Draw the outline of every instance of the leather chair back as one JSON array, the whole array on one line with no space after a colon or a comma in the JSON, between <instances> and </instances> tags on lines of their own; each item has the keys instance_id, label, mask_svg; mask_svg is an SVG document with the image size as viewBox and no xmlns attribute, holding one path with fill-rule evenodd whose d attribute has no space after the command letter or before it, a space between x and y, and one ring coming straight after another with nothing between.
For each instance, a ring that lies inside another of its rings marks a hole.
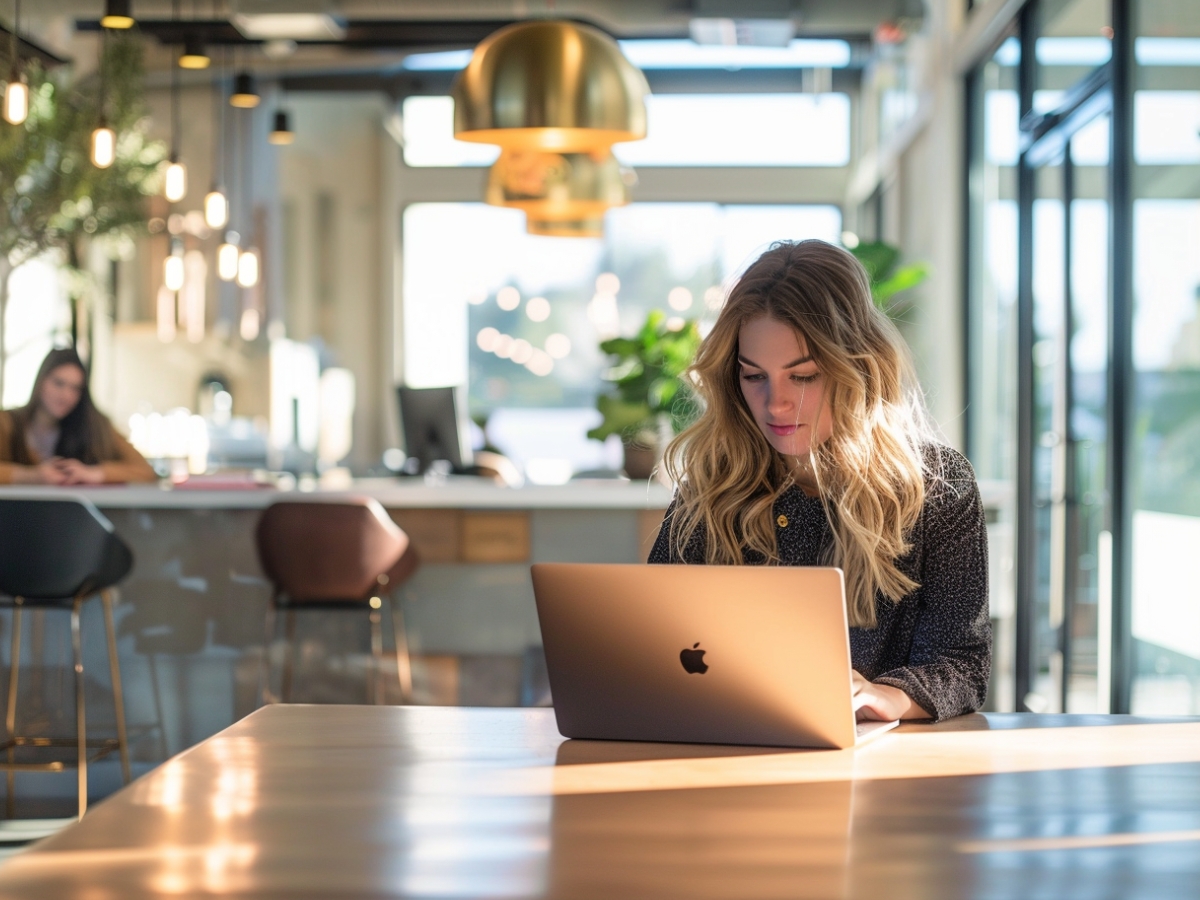
<instances>
[{"instance_id":1,"label":"leather chair back","mask_svg":"<svg viewBox=\"0 0 1200 900\"><path fill-rule=\"evenodd\" d=\"M34 600L61 600L95 592L114 585L126 576L132 567L132 552L114 532L111 524L90 501L79 496L49 499L0 499L0 594Z\"/></svg>"},{"instance_id":2,"label":"leather chair back","mask_svg":"<svg viewBox=\"0 0 1200 900\"><path fill-rule=\"evenodd\" d=\"M265 510L257 526L256 539L260 562L266 575L290 603L358 603L396 583L398 576L407 577L415 567L415 557L406 535L375 500L361 497L324 501L278 501ZM383 583L379 576L389 576Z\"/></svg>"}]
</instances>

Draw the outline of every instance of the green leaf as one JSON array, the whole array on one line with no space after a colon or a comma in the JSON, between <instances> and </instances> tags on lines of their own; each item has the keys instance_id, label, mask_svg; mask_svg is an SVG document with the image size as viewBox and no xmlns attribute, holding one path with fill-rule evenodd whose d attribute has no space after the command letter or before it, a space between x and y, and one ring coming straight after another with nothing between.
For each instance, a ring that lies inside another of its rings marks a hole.
<instances>
[{"instance_id":1,"label":"green leaf","mask_svg":"<svg viewBox=\"0 0 1200 900\"><path fill-rule=\"evenodd\" d=\"M603 440L612 434L620 435L623 439L631 437L639 431L649 427L653 427L654 421L652 412L648 404L625 401L609 395L601 395L597 400L597 408L604 417L601 424L587 433L588 438Z\"/></svg>"},{"instance_id":2,"label":"green leaf","mask_svg":"<svg viewBox=\"0 0 1200 900\"><path fill-rule=\"evenodd\" d=\"M886 309L893 295L917 286L927 279L929 272L928 266L923 263L915 263L904 266L888 279L873 286L873 293L876 303Z\"/></svg>"}]
</instances>

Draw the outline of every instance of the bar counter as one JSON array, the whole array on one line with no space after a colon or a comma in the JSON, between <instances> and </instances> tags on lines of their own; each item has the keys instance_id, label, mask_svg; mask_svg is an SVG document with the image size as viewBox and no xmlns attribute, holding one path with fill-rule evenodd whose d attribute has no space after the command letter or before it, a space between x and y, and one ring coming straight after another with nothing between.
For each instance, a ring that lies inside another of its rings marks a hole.
<instances>
[{"instance_id":1,"label":"bar counter","mask_svg":"<svg viewBox=\"0 0 1200 900\"><path fill-rule=\"evenodd\" d=\"M148 767L225 728L257 707L264 641L264 616L270 592L255 551L254 530L262 509L276 500L364 495L376 498L412 539L423 561L401 596L412 652L416 702L483 706L530 705L545 701L547 691L528 564L540 561L643 562L669 502L668 490L655 482L583 481L555 487L502 488L484 480L450 478L441 484L389 479L358 480L348 489L169 489L152 485L75 488L12 486L0 487L0 498L84 496L98 507L134 552L134 571L119 588L116 610L120 656L130 723L148 735L133 747L134 761ZM317 610L297 617L295 700L319 702L365 702L370 661L367 617ZM70 693L60 674L69 661L66 623L60 617L34 610L34 639L21 657L32 677L22 682L45 693L38 701L47 710L71 709ZM90 708L107 716L110 688L104 656L85 658ZM100 614L84 608L85 647L103 648ZM57 776L20 776L17 795L34 797ZM393 660L385 655L384 685L390 702L400 701ZM272 671L280 672L282 644L275 646ZM96 778L98 797L116 784Z\"/></svg>"}]
</instances>

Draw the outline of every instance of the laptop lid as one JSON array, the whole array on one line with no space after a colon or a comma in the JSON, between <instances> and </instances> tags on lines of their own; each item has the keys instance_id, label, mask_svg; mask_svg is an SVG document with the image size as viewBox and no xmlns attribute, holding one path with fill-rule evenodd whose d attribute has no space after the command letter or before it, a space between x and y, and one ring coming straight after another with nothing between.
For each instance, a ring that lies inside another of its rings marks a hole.
<instances>
[{"instance_id":1,"label":"laptop lid","mask_svg":"<svg viewBox=\"0 0 1200 900\"><path fill-rule=\"evenodd\" d=\"M850 658L842 572L836 568L806 567L562 564L534 564L533 581L558 728L564 736L578 738L844 748L855 745L856 728L851 699Z\"/></svg>"}]
</instances>

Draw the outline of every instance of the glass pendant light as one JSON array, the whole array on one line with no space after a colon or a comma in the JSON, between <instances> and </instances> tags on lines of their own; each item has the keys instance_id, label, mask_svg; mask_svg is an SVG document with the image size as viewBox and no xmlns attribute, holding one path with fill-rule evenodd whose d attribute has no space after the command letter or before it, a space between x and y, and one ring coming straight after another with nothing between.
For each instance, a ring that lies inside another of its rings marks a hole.
<instances>
[{"instance_id":1,"label":"glass pendant light","mask_svg":"<svg viewBox=\"0 0 1200 900\"><path fill-rule=\"evenodd\" d=\"M237 284L244 288L254 287L259 282L259 265L258 250L252 247L241 253L238 259L237 270Z\"/></svg>"},{"instance_id":2,"label":"glass pendant light","mask_svg":"<svg viewBox=\"0 0 1200 900\"><path fill-rule=\"evenodd\" d=\"M10 56L12 63L8 80L5 87L3 103L3 118L11 124L18 125L23 123L29 115L29 87L20 68L19 47L19 40L18 36L20 15L20 0L15 0L14 9L14 21L10 41Z\"/></svg>"},{"instance_id":3,"label":"glass pendant light","mask_svg":"<svg viewBox=\"0 0 1200 900\"><path fill-rule=\"evenodd\" d=\"M28 116L29 108L29 87L25 80L25 74L18 72L15 63L5 88L3 104L3 118L11 124L18 125L22 124Z\"/></svg>"},{"instance_id":4,"label":"glass pendant light","mask_svg":"<svg viewBox=\"0 0 1200 900\"><path fill-rule=\"evenodd\" d=\"M233 281L237 278L239 270L240 243L240 237L237 232L230 231L225 234L224 239L217 252L218 277L224 281Z\"/></svg>"},{"instance_id":5,"label":"glass pendant light","mask_svg":"<svg viewBox=\"0 0 1200 900\"><path fill-rule=\"evenodd\" d=\"M214 140L212 152L212 162L213 180L204 202L205 221L209 228L216 230L224 228L229 221L230 205L222 183L224 166L225 116L225 105L217 95L213 107L217 114L217 120L214 124ZM213 86L214 94L223 93L224 73L224 65L222 64L220 78L214 79Z\"/></svg>"},{"instance_id":6,"label":"glass pendant light","mask_svg":"<svg viewBox=\"0 0 1200 900\"><path fill-rule=\"evenodd\" d=\"M229 209L228 201L220 185L214 184L212 188L205 196L204 207L205 220L208 227L215 230L224 227L228 221Z\"/></svg>"},{"instance_id":7,"label":"glass pendant light","mask_svg":"<svg viewBox=\"0 0 1200 900\"><path fill-rule=\"evenodd\" d=\"M101 27L107 29L116 29L121 30L130 28L136 23L131 14L131 0L106 0L105 7L105 12L100 21Z\"/></svg>"},{"instance_id":8,"label":"glass pendant light","mask_svg":"<svg viewBox=\"0 0 1200 900\"><path fill-rule=\"evenodd\" d=\"M99 121L91 136L90 147L90 155L93 165L102 169L110 167L115 161L116 133L108 126L105 113L106 95L106 77L107 33L105 31L101 49L99 104L100 108Z\"/></svg>"},{"instance_id":9,"label":"glass pendant light","mask_svg":"<svg viewBox=\"0 0 1200 900\"><path fill-rule=\"evenodd\" d=\"M275 111L273 128L268 138L269 142L276 145L288 145L293 143L295 135L290 126L289 117L287 112L283 110Z\"/></svg>"},{"instance_id":10,"label":"glass pendant light","mask_svg":"<svg viewBox=\"0 0 1200 900\"><path fill-rule=\"evenodd\" d=\"M180 160L178 151L181 127L180 120L181 107L180 100L180 89L178 69L174 68L171 74L170 98L171 106L171 151L164 179L164 196L170 203L176 203L184 199L187 193L187 168Z\"/></svg>"},{"instance_id":11,"label":"glass pendant light","mask_svg":"<svg viewBox=\"0 0 1200 900\"><path fill-rule=\"evenodd\" d=\"M255 87L252 75L246 71L235 75L234 88L229 100L230 105L238 108L251 109L257 107L261 99Z\"/></svg>"},{"instance_id":12,"label":"glass pendant light","mask_svg":"<svg viewBox=\"0 0 1200 900\"><path fill-rule=\"evenodd\" d=\"M91 136L91 162L98 168L109 168L115 161L115 150L116 136L114 131L107 124L103 117Z\"/></svg>"},{"instance_id":13,"label":"glass pendant light","mask_svg":"<svg viewBox=\"0 0 1200 900\"><path fill-rule=\"evenodd\" d=\"M166 169L164 183L164 195L168 201L174 203L183 200L187 193L187 169L178 159L177 155L173 153Z\"/></svg>"},{"instance_id":14,"label":"glass pendant light","mask_svg":"<svg viewBox=\"0 0 1200 900\"><path fill-rule=\"evenodd\" d=\"M525 21L500 29L477 46L467 67L456 77L452 90L454 101L454 137L460 140L496 144L503 148L578 151L612 147L613 143L643 139L646 135L645 97L650 91L644 75L626 59L614 39L592 27L564 21Z\"/></svg>"},{"instance_id":15,"label":"glass pendant light","mask_svg":"<svg viewBox=\"0 0 1200 900\"><path fill-rule=\"evenodd\" d=\"M173 239L170 253L164 261L164 285L169 290L177 292L183 288L185 279L184 257L182 243Z\"/></svg>"}]
</instances>

